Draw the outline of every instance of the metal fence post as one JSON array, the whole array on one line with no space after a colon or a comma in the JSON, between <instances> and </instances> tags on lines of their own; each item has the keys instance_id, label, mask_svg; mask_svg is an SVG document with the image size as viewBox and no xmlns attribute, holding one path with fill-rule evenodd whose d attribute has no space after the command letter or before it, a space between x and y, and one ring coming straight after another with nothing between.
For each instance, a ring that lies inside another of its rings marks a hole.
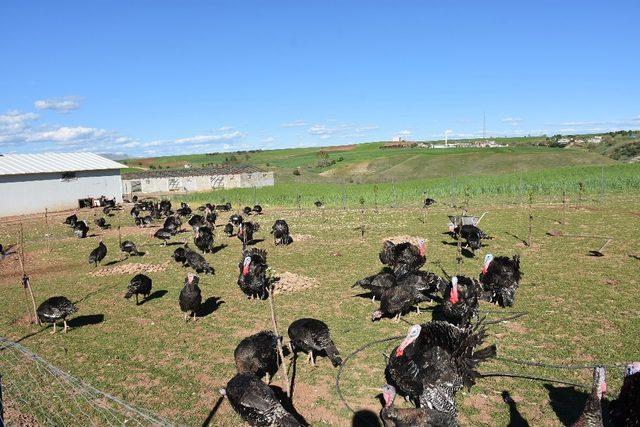
<instances>
[{"instance_id":1,"label":"metal fence post","mask_svg":"<svg viewBox=\"0 0 640 427\"><path fill-rule=\"evenodd\" d=\"M2 375L0 375L0 427L4 427L5 426L4 419L3 397L3 392L2 394L3 389L2 388Z\"/></svg>"}]
</instances>

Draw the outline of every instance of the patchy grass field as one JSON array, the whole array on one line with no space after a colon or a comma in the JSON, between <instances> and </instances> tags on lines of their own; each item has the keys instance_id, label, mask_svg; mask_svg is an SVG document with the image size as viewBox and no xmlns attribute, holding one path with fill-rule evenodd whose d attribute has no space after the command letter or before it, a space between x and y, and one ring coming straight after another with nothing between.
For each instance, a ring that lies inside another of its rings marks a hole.
<instances>
[{"instance_id":1,"label":"patchy grass field","mask_svg":"<svg viewBox=\"0 0 640 427\"><path fill-rule=\"evenodd\" d=\"M105 267L93 268L86 261L99 236L78 240L62 222L64 215L50 218L50 251L44 236L46 228L43 219L29 219L24 221L26 265L38 302L60 293L78 302L80 323L67 334L48 335L49 330L26 324L19 264L14 254L0 262L1 334L22 344L64 370L109 393L187 425L200 425L209 415L219 396L218 391L234 373L233 350L243 337L271 326L268 302L247 301L235 284L241 245L237 238L226 238L219 228L215 243L228 245L206 259L216 268L215 276L201 276L202 297L209 300L209 313L197 323L184 323L178 305L178 295L187 272L169 258L175 246L162 247L151 237L156 228L134 228L126 210L109 219L115 229L97 232L109 248ZM534 199L532 247L524 246L528 233L528 206L469 200L471 213L489 212L480 225L493 237L474 259L464 259L460 273L477 276L485 253L521 255L524 276L513 311L526 311L528 315L506 323L491 325L489 341L497 343L499 355L555 363L610 363L640 359L640 305L637 298L640 261L630 255L640 256L640 201L634 192L633 197L608 195L605 205L584 201L579 208L574 199L563 216L560 204ZM276 295L276 307L281 335L292 320L305 316L316 317L328 323L343 357L362 345L381 338L405 333L409 325L388 320L372 323L369 316L378 306L350 287L357 279L380 270L377 255L383 239L398 236L420 236L428 238L428 271L456 273L456 247L446 244L446 214L456 213L440 204L426 212L417 208L367 209L364 214L365 234L362 240L358 228L362 215L359 210L277 208L264 203L265 215L252 218L263 226L257 237L265 240L256 245L267 250L269 263L278 273L287 272L314 279L314 286ZM555 426L576 416L585 393L522 379L484 378L469 392L460 392L458 400L463 425L507 425L511 413L500 397L503 390L511 392L523 417L533 425ZM349 425L352 415L341 403L334 388L336 371L325 358L313 369L300 357L295 374L294 405L311 425ZM384 356L396 342L374 346L350 359L342 376L343 393L353 408L379 411L380 405L372 388L384 384ZM154 280L155 297L140 306L123 298L127 283L135 273L132 263L151 265L148 275ZM481 366L484 371L522 372L589 384L590 371L553 371L492 362ZM296 241L289 247L274 247L268 231L276 218L286 218ZM576 234L608 235L614 238L601 258L586 256L589 250L598 249L605 240L547 236L550 229ZM146 255L119 262L117 225L122 225L122 238L135 241ZM212 425L238 425L240 421L225 401L212 419ZM0 221L0 242L6 245L18 243L18 224ZM621 370L608 372L609 391L615 395L620 387ZM411 323L425 322L431 318L430 310L404 316ZM482 303L490 318L496 318L495 307ZM92 220L94 214L84 210L78 216ZM191 233L183 233L173 240L191 239ZM282 376L275 375L274 384L282 386Z\"/></svg>"}]
</instances>

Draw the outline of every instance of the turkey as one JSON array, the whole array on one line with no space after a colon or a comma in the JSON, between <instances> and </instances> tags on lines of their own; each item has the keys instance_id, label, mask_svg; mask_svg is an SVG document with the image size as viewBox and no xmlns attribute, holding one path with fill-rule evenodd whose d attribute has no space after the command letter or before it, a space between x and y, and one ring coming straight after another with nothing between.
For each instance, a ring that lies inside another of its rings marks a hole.
<instances>
[{"instance_id":1,"label":"turkey","mask_svg":"<svg viewBox=\"0 0 640 427\"><path fill-rule=\"evenodd\" d=\"M245 221L239 226L237 235L238 239L242 241L244 246L249 245L253 243L253 234L259 230L259 224L251 222Z\"/></svg>"},{"instance_id":2,"label":"turkey","mask_svg":"<svg viewBox=\"0 0 640 427\"><path fill-rule=\"evenodd\" d=\"M98 247L92 250L88 258L88 264L94 264L95 267L104 259L107 253L107 248L104 244L100 239Z\"/></svg>"},{"instance_id":3,"label":"turkey","mask_svg":"<svg viewBox=\"0 0 640 427\"><path fill-rule=\"evenodd\" d=\"M207 225L203 216L199 215L194 215L189 219L188 223L192 228L195 232L197 228L203 227Z\"/></svg>"},{"instance_id":4,"label":"turkey","mask_svg":"<svg viewBox=\"0 0 640 427\"><path fill-rule=\"evenodd\" d=\"M331 361L334 367L336 367L342 364L342 360L336 347L331 337L328 326L323 322L319 320L310 318L303 318L295 321L289 326L288 331L290 349L295 355L299 350L308 353L308 359L313 366L315 366L315 354L325 354Z\"/></svg>"},{"instance_id":5,"label":"turkey","mask_svg":"<svg viewBox=\"0 0 640 427\"><path fill-rule=\"evenodd\" d=\"M56 296L48 299L41 304L36 311L40 323L49 323L53 324L53 330L51 334L56 333L56 325L61 319L64 325L64 333L69 329L66 320L67 317L79 310L70 300L63 296Z\"/></svg>"},{"instance_id":6,"label":"turkey","mask_svg":"<svg viewBox=\"0 0 640 427\"><path fill-rule=\"evenodd\" d=\"M381 263L392 268L397 277L417 270L425 264L426 260L425 254L426 250L425 240L419 240L418 246L408 242L396 244L388 240L383 243L383 248L379 255Z\"/></svg>"},{"instance_id":7,"label":"turkey","mask_svg":"<svg viewBox=\"0 0 640 427\"><path fill-rule=\"evenodd\" d=\"M634 362L626 367L624 380L618 397L611 405L611 420L614 426L636 427L640 425L640 362Z\"/></svg>"},{"instance_id":8,"label":"turkey","mask_svg":"<svg viewBox=\"0 0 640 427\"><path fill-rule=\"evenodd\" d=\"M266 273L268 267L267 262L267 255L266 251L255 248L243 251L243 258L238 265L240 271L237 283L240 288L249 299L265 299L267 295L269 283Z\"/></svg>"},{"instance_id":9,"label":"turkey","mask_svg":"<svg viewBox=\"0 0 640 427\"><path fill-rule=\"evenodd\" d=\"M243 218L241 215L235 214L230 216L229 221L234 227L238 227L242 224L243 220Z\"/></svg>"},{"instance_id":10,"label":"turkey","mask_svg":"<svg viewBox=\"0 0 640 427\"><path fill-rule=\"evenodd\" d=\"M275 221L272 227L271 233L274 237L274 245L287 245L292 244L293 240L290 235L289 227L286 221L281 219Z\"/></svg>"},{"instance_id":11,"label":"turkey","mask_svg":"<svg viewBox=\"0 0 640 427\"><path fill-rule=\"evenodd\" d=\"M227 212L230 211L232 207L230 203L228 201L226 204L218 205L215 206L215 209L219 211L223 211Z\"/></svg>"},{"instance_id":12,"label":"turkey","mask_svg":"<svg viewBox=\"0 0 640 427\"><path fill-rule=\"evenodd\" d=\"M184 267L186 264L186 257L187 249L184 247L180 247L176 249L175 249L172 255L172 257L175 261L181 263Z\"/></svg>"},{"instance_id":13,"label":"turkey","mask_svg":"<svg viewBox=\"0 0 640 427\"><path fill-rule=\"evenodd\" d=\"M147 276L143 274L138 274L132 278L128 286L127 294L125 294L125 298L128 299L135 295L136 299L136 305L139 305L139 300L138 296L139 294L143 295L146 300L150 294L152 289L152 280Z\"/></svg>"},{"instance_id":14,"label":"turkey","mask_svg":"<svg viewBox=\"0 0 640 427\"><path fill-rule=\"evenodd\" d=\"M255 204L252 210L254 213L259 215L262 214L263 209L262 209L261 205L259 205Z\"/></svg>"},{"instance_id":15,"label":"turkey","mask_svg":"<svg viewBox=\"0 0 640 427\"><path fill-rule=\"evenodd\" d=\"M186 264L192 268L198 273L210 274L214 275L214 270L207 262L204 257L196 252L186 249L185 252L185 258Z\"/></svg>"},{"instance_id":16,"label":"turkey","mask_svg":"<svg viewBox=\"0 0 640 427\"><path fill-rule=\"evenodd\" d=\"M323 208L325 206L323 202L319 200L318 200L314 202L314 205L318 208Z\"/></svg>"},{"instance_id":17,"label":"turkey","mask_svg":"<svg viewBox=\"0 0 640 427\"><path fill-rule=\"evenodd\" d=\"M254 375L249 374L239 373L234 376L227 384L226 388L221 390L221 393L228 398L231 405L244 421L253 426L263 426L298 427L303 425L292 415L288 412L277 398L271 388Z\"/></svg>"},{"instance_id":18,"label":"turkey","mask_svg":"<svg viewBox=\"0 0 640 427\"><path fill-rule=\"evenodd\" d=\"M213 227L215 224L217 217L217 213L213 210L208 207L205 211L205 219L208 224Z\"/></svg>"},{"instance_id":19,"label":"turkey","mask_svg":"<svg viewBox=\"0 0 640 427\"><path fill-rule=\"evenodd\" d=\"M166 247L167 241L168 240L172 239L170 238L176 233L169 230L162 228L160 228L155 232L153 236L158 239L162 241L162 245Z\"/></svg>"},{"instance_id":20,"label":"turkey","mask_svg":"<svg viewBox=\"0 0 640 427\"><path fill-rule=\"evenodd\" d=\"M113 216L115 215L111 213L111 211L113 208L109 206L105 206L102 211L103 211L104 214L108 216Z\"/></svg>"},{"instance_id":21,"label":"turkey","mask_svg":"<svg viewBox=\"0 0 640 427\"><path fill-rule=\"evenodd\" d=\"M488 301L497 304L501 307L510 307L514 305L515 301L515 294L518 287L521 276L520 265L520 256L514 255L512 259L504 256L495 257L491 254L486 254L483 268L479 278Z\"/></svg>"},{"instance_id":22,"label":"turkey","mask_svg":"<svg viewBox=\"0 0 640 427\"><path fill-rule=\"evenodd\" d=\"M103 217L98 218L94 219L94 223L100 228L104 230L107 229L108 229L112 226L111 225L107 223L105 218Z\"/></svg>"},{"instance_id":23,"label":"turkey","mask_svg":"<svg viewBox=\"0 0 640 427\"><path fill-rule=\"evenodd\" d=\"M252 374L261 377L266 375L268 384L278 368L278 362L277 347L279 338L272 331L263 331L245 338L239 343L234 352L235 365L238 373Z\"/></svg>"},{"instance_id":24,"label":"turkey","mask_svg":"<svg viewBox=\"0 0 640 427\"><path fill-rule=\"evenodd\" d=\"M420 290L421 292L429 294L440 293L444 293L448 285L446 281L435 274L431 272L422 271L418 270L419 271L413 271L396 278L397 285L403 285L408 284Z\"/></svg>"},{"instance_id":25,"label":"turkey","mask_svg":"<svg viewBox=\"0 0 640 427\"><path fill-rule=\"evenodd\" d=\"M182 202L181 203L181 207L175 211L180 216L186 217L190 215L191 215L192 211L191 209L186 203Z\"/></svg>"},{"instance_id":26,"label":"turkey","mask_svg":"<svg viewBox=\"0 0 640 427\"><path fill-rule=\"evenodd\" d=\"M475 280L462 276L455 276L451 278L451 286L445 290L442 311L445 320L452 324L464 327L470 324L471 320L478 317L479 298L482 294L482 290L480 284Z\"/></svg>"},{"instance_id":27,"label":"turkey","mask_svg":"<svg viewBox=\"0 0 640 427\"><path fill-rule=\"evenodd\" d=\"M380 308L372 313L371 321L378 320L385 316L391 317L395 317L395 321L399 322L400 316L404 313L409 311L417 305L422 302L431 300L430 296L423 292L430 290L427 288L422 289L409 283L408 284L398 285L394 287L384 290L380 296Z\"/></svg>"},{"instance_id":28,"label":"turkey","mask_svg":"<svg viewBox=\"0 0 640 427\"><path fill-rule=\"evenodd\" d=\"M173 216L168 216L164 222L163 227L164 229L174 233L177 233L182 225L182 224L181 220L177 217Z\"/></svg>"},{"instance_id":29,"label":"turkey","mask_svg":"<svg viewBox=\"0 0 640 427\"><path fill-rule=\"evenodd\" d=\"M224 227L224 232L228 237L232 237L234 232L234 227L231 223L227 223Z\"/></svg>"},{"instance_id":30,"label":"turkey","mask_svg":"<svg viewBox=\"0 0 640 427\"><path fill-rule=\"evenodd\" d=\"M474 225L467 224L460 227L456 226L452 223L449 223L449 231L456 240L460 237L466 241L466 245L474 251L480 249L482 245L482 239L488 239L489 237L480 229Z\"/></svg>"},{"instance_id":31,"label":"turkey","mask_svg":"<svg viewBox=\"0 0 640 427\"><path fill-rule=\"evenodd\" d=\"M122 242L121 241L120 248L121 252L127 253L127 257L130 256L140 256L143 254L142 253L138 251L136 245L131 241L126 240Z\"/></svg>"},{"instance_id":32,"label":"turkey","mask_svg":"<svg viewBox=\"0 0 640 427\"><path fill-rule=\"evenodd\" d=\"M386 290L396 286L396 279L394 275L390 273L386 272L382 272L371 276L366 277L360 280L353 285L352 284L352 288L358 286L362 288L371 292L372 296L372 301L375 301L376 298L380 299L383 292Z\"/></svg>"},{"instance_id":33,"label":"turkey","mask_svg":"<svg viewBox=\"0 0 640 427\"><path fill-rule=\"evenodd\" d=\"M208 227L205 226L196 228L195 233L194 242L196 246L200 250L205 253L209 253L213 251L213 247L214 239L213 231Z\"/></svg>"},{"instance_id":34,"label":"turkey","mask_svg":"<svg viewBox=\"0 0 640 427\"><path fill-rule=\"evenodd\" d=\"M430 198L426 198L424 201L423 208L428 208L428 207L433 205L437 203L436 202L434 199Z\"/></svg>"},{"instance_id":35,"label":"turkey","mask_svg":"<svg viewBox=\"0 0 640 427\"><path fill-rule=\"evenodd\" d=\"M78 221L78 218L75 212L74 213L66 218L64 222L65 225L68 225L72 227L76 227L75 226Z\"/></svg>"},{"instance_id":36,"label":"turkey","mask_svg":"<svg viewBox=\"0 0 640 427\"><path fill-rule=\"evenodd\" d=\"M584 408L580 416L573 426L578 427L603 427L602 404L602 398L606 391L605 367L599 366L594 368L594 377L592 389Z\"/></svg>"},{"instance_id":37,"label":"turkey","mask_svg":"<svg viewBox=\"0 0 640 427\"><path fill-rule=\"evenodd\" d=\"M253 212L252 211L251 207L247 206L246 205L243 209L243 214L248 216L249 215Z\"/></svg>"},{"instance_id":38,"label":"turkey","mask_svg":"<svg viewBox=\"0 0 640 427\"><path fill-rule=\"evenodd\" d=\"M82 221L78 221L74 227L74 235L79 238L86 238L89 228L85 220Z\"/></svg>"},{"instance_id":39,"label":"turkey","mask_svg":"<svg viewBox=\"0 0 640 427\"><path fill-rule=\"evenodd\" d=\"M197 312L199 311L202 301L201 291L198 285L199 281L199 277L190 272L185 280L184 286L179 295L179 305L182 312L184 312L184 317L185 321L188 321L190 316L189 311L192 315L195 322L197 319Z\"/></svg>"},{"instance_id":40,"label":"turkey","mask_svg":"<svg viewBox=\"0 0 640 427\"><path fill-rule=\"evenodd\" d=\"M496 346L492 345L479 350L474 350L483 344L487 331L481 322L473 326L461 328L442 321L432 321L424 324L411 326L404 340L391 352L385 372L388 381L399 391L410 398L422 408L429 408L446 413L455 418L457 414L455 399L456 392L465 386L469 390L479 376L477 368L480 363L496 355Z\"/></svg>"},{"instance_id":41,"label":"turkey","mask_svg":"<svg viewBox=\"0 0 640 427\"><path fill-rule=\"evenodd\" d=\"M387 384L381 390L384 402L384 406L379 415L383 421L385 427L431 427L435 426L440 427L456 427L459 425L455 416L451 414L428 408L395 408L394 403L396 392L395 388L391 385Z\"/></svg>"}]
</instances>

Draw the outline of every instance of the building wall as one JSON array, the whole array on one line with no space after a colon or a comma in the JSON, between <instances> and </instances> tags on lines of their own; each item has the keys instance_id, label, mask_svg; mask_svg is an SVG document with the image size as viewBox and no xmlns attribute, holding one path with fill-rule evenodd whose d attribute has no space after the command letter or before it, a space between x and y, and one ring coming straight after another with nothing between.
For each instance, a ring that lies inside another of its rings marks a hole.
<instances>
[{"instance_id":1,"label":"building wall","mask_svg":"<svg viewBox=\"0 0 640 427\"><path fill-rule=\"evenodd\" d=\"M273 172L256 172L247 174L194 176L167 178L167 177L132 179L124 179L122 182L124 194L133 194L134 183L140 182L140 193L146 194L151 193L164 193L173 191L184 192L186 188L188 192L207 191L218 189L245 188L272 186L274 185L274 176Z\"/></svg>"},{"instance_id":2,"label":"building wall","mask_svg":"<svg viewBox=\"0 0 640 427\"><path fill-rule=\"evenodd\" d=\"M118 202L122 202L122 185L119 170L107 170L103 171L82 171L76 172L76 178L69 180L63 181L61 173L34 174L24 175L0 175L0 216L18 215L44 212L45 208L51 211L70 209L78 207L78 200L87 197L98 197L102 195L108 198L115 197Z\"/></svg>"}]
</instances>

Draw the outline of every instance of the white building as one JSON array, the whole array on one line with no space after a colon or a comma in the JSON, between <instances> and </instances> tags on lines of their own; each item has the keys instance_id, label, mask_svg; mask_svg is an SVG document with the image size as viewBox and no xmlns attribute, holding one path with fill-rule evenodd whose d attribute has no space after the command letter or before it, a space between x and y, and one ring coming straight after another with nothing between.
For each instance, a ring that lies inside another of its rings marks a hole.
<instances>
[{"instance_id":1,"label":"white building","mask_svg":"<svg viewBox=\"0 0 640 427\"><path fill-rule=\"evenodd\" d=\"M130 195L138 193L143 194L151 194L156 193L209 191L218 189L247 188L270 186L274 186L274 173L270 171L264 171L249 165L229 165L224 164L201 168L196 168L165 170L155 170L128 174L123 177L123 193Z\"/></svg>"},{"instance_id":2,"label":"white building","mask_svg":"<svg viewBox=\"0 0 640 427\"><path fill-rule=\"evenodd\" d=\"M0 217L43 212L47 209L53 211L78 208L82 199L104 197L111 199L115 198L117 202L122 202L122 188L120 169L127 166L91 153L48 153L46 154L10 154L0 155Z\"/></svg>"}]
</instances>

